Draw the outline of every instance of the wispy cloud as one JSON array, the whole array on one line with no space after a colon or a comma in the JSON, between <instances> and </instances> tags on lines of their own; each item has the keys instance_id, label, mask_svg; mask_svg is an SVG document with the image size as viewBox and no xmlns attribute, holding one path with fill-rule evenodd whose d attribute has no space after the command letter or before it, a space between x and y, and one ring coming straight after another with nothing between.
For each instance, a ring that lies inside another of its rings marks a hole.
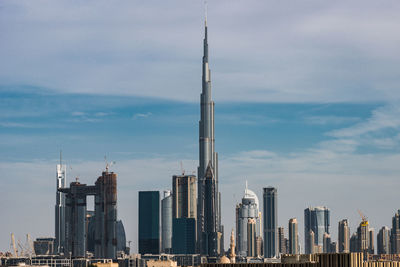
<instances>
[{"instance_id":1,"label":"wispy cloud","mask_svg":"<svg viewBox=\"0 0 400 267\"><path fill-rule=\"evenodd\" d=\"M147 118L153 115L151 112L148 112L144 113L137 113L132 116L132 119L142 119Z\"/></svg>"},{"instance_id":2,"label":"wispy cloud","mask_svg":"<svg viewBox=\"0 0 400 267\"><path fill-rule=\"evenodd\" d=\"M338 125L346 123L352 123L356 122L360 120L360 118L356 117L351 117L337 116L331 115L333 116L313 116L305 117L304 119L306 123L318 125Z\"/></svg>"}]
</instances>

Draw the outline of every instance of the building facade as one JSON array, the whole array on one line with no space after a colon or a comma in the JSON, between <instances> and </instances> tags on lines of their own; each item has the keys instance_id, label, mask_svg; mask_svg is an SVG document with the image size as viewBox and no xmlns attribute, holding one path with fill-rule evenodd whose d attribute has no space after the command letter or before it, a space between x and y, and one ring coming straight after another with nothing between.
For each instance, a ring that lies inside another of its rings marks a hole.
<instances>
[{"instance_id":1,"label":"building facade","mask_svg":"<svg viewBox=\"0 0 400 267\"><path fill-rule=\"evenodd\" d=\"M253 219L256 223L256 237L259 237L261 234L260 228L261 224L261 219L259 215L259 201L257 195L252 191L248 189L246 181L246 186L242 200L242 202L236 205L236 241L237 245L236 248L238 256L245 257L251 254L248 254L248 244L247 226L249 219Z\"/></svg>"},{"instance_id":2,"label":"building facade","mask_svg":"<svg viewBox=\"0 0 400 267\"><path fill-rule=\"evenodd\" d=\"M391 239L391 246L392 254L399 254L400 252L400 210L398 210L392 219Z\"/></svg>"},{"instance_id":3,"label":"building facade","mask_svg":"<svg viewBox=\"0 0 400 267\"><path fill-rule=\"evenodd\" d=\"M323 250L323 239L324 233L330 234L329 228L330 226L330 210L326 207L318 206L320 207L310 207L304 210L304 221L305 233L309 233L311 229L314 234L314 240L307 240L311 235L305 235L305 254L311 254L313 249L316 248L315 254Z\"/></svg>"},{"instance_id":4,"label":"building facade","mask_svg":"<svg viewBox=\"0 0 400 267\"><path fill-rule=\"evenodd\" d=\"M299 246L298 233L298 223L296 218L291 218L289 221L288 228L289 232L288 243L288 253L291 254L299 254L300 252L298 246Z\"/></svg>"},{"instance_id":5,"label":"building facade","mask_svg":"<svg viewBox=\"0 0 400 267\"><path fill-rule=\"evenodd\" d=\"M350 252L350 230L349 226L348 221L347 219L342 219L344 220L339 221L338 228L338 249L340 253L346 253Z\"/></svg>"},{"instance_id":6,"label":"building facade","mask_svg":"<svg viewBox=\"0 0 400 267\"><path fill-rule=\"evenodd\" d=\"M159 215L160 211L159 206L160 200L159 191L139 191L139 221L138 225L139 247L139 254L159 254L160 250L160 235L159 230L160 222Z\"/></svg>"},{"instance_id":7,"label":"building facade","mask_svg":"<svg viewBox=\"0 0 400 267\"><path fill-rule=\"evenodd\" d=\"M377 254L379 255L386 254L390 254L390 230L387 226L383 226L379 231L377 235Z\"/></svg>"},{"instance_id":8,"label":"building facade","mask_svg":"<svg viewBox=\"0 0 400 267\"><path fill-rule=\"evenodd\" d=\"M272 187L263 188L263 216L264 238L264 258L275 258L278 254L278 244L277 240L278 236L277 227L277 189Z\"/></svg>"},{"instance_id":9,"label":"building facade","mask_svg":"<svg viewBox=\"0 0 400 267\"><path fill-rule=\"evenodd\" d=\"M62 158L60 152L60 163L56 167L56 194L55 217L55 237L54 252L57 254L64 254L65 240L65 224L66 226L65 217L65 194L57 190L66 187L66 165L62 163Z\"/></svg>"},{"instance_id":10,"label":"building facade","mask_svg":"<svg viewBox=\"0 0 400 267\"><path fill-rule=\"evenodd\" d=\"M161 211L162 235L162 239L161 237L162 242L161 249L163 253L172 253L172 202L172 198L171 191L167 190L165 191L164 192L164 197L161 202Z\"/></svg>"},{"instance_id":11,"label":"building facade","mask_svg":"<svg viewBox=\"0 0 400 267\"><path fill-rule=\"evenodd\" d=\"M209 67L207 25L207 19L205 19L205 35L203 43L202 78L201 111L199 125L199 156L198 179L198 213L197 218L198 246L199 250L202 255L215 256L220 255L223 251L223 227L221 224L221 196L218 189L218 156L215 150L214 121L214 102L211 95L211 72Z\"/></svg>"}]
</instances>

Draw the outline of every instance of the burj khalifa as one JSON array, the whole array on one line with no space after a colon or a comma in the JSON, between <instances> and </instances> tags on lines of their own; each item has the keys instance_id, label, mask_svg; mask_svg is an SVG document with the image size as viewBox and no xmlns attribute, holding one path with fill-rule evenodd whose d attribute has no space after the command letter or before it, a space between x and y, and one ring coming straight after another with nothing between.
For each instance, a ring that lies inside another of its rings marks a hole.
<instances>
[{"instance_id":1,"label":"burj khalifa","mask_svg":"<svg viewBox=\"0 0 400 267\"><path fill-rule=\"evenodd\" d=\"M211 73L209 67L207 28L207 17L205 17L205 24L204 51L202 65L202 82L201 105L201 117L199 123L199 156L198 179L198 214L197 219L198 247L200 254L215 257L220 255L223 250L223 228L221 224L221 207L220 194L218 190L218 155L215 151L214 124L214 102L211 96Z\"/></svg>"}]
</instances>

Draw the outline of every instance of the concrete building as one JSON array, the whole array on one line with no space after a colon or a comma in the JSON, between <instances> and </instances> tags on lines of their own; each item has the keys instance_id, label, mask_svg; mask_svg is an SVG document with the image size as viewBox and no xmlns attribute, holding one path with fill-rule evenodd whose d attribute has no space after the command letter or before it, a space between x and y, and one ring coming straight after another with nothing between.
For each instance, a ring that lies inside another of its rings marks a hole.
<instances>
[{"instance_id":1,"label":"concrete building","mask_svg":"<svg viewBox=\"0 0 400 267\"><path fill-rule=\"evenodd\" d=\"M160 235L159 231L160 223L159 215L160 211L160 200L159 191L139 191L139 220L138 226L139 248L139 254L159 254L160 250Z\"/></svg>"},{"instance_id":2,"label":"concrete building","mask_svg":"<svg viewBox=\"0 0 400 267\"><path fill-rule=\"evenodd\" d=\"M196 192L197 194L196 177L193 175L174 175L172 180L173 186L173 218L192 218L196 220L197 216L197 203Z\"/></svg>"},{"instance_id":3,"label":"concrete building","mask_svg":"<svg viewBox=\"0 0 400 267\"><path fill-rule=\"evenodd\" d=\"M112 172L108 172L108 167L97 180L95 184L97 192L95 196L95 252L94 254L96 258L105 258L116 259L117 245L117 179L117 175Z\"/></svg>"},{"instance_id":4,"label":"concrete building","mask_svg":"<svg viewBox=\"0 0 400 267\"><path fill-rule=\"evenodd\" d=\"M116 184L117 175L112 172L108 172L108 165L104 173L97 180L94 186L89 186L81 183L77 180L71 183L69 188L59 188L58 190L66 195L66 205L65 216L66 220L65 229L66 229L64 254L74 257L85 257L87 249L87 196L95 196L95 210L94 214L95 220L95 258L116 259L116 254L117 234L116 230L117 212L117 182Z\"/></svg>"},{"instance_id":5,"label":"concrete building","mask_svg":"<svg viewBox=\"0 0 400 267\"><path fill-rule=\"evenodd\" d=\"M279 254L285 254L287 253L286 240L284 233L284 228L282 227L278 227L278 250Z\"/></svg>"},{"instance_id":6,"label":"concrete building","mask_svg":"<svg viewBox=\"0 0 400 267\"><path fill-rule=\"evenodd\" d=\"M370 228L369 231L368 246L368 250L369 254L375 254L375 241L374 243L375 237L375 232L373 228Z\"/></svg>"},{"instance_id":7,"label":"concrete building","mask_svg":"<svg viewBox=\"0 0 400 267\"><path fill-rule=\"evenodd\" d=\"M357 246L358 252L362 252L364 253L364 257L367 257L369 250L369 223L364 217L357 229Z\"/></svg>"},{"instance_id":8,"label":"concrete building","mask_svg":"<svg viewBox=\"0 0 400 267\"><path fill-rule=\"evenodd\" d=\"M162 236L161 240L162 242L161 249L163 253L172 253L172 198L171 191L167 190L165 191L164 192L164 197L161 202L161 212Z\"/></svg>"},{"instance_id":9,"label":"concrete building","mask_svg":"<svg viewBox=\"0 0 400 267\"><path fill-rule=\"evenodd\" d=\"M277 209L277 189L272 187L263 188L263 216L264 238L264 258L272 258L277 257L278 253L278 244L277 240L278 236L277 227L277 216L278 218Z\"/></svg>"},{"instance_id":10,"label":"concrete building","mask_svg":"<svg viewBox=\"0 0 400 267\"><path fill-rule=\"evenodd\" d=\"M291 254L299 254L300 252L298 246L299 242L298 237L298 223L296 218L291 218L289 221L288 227L289 231L288 246L288 253Z\"/></svg>"},{"instance_id":11,"label":"concrete building","mask_svg":"<svg viewBox=\"0 0 400 267\"><path fill-rule=\"evenodd\" d=\"M248 247L247 226L249 219L254 219L256 223L256 238L262 235L260 230L261 224L261 219L259 215L259 201L257 195L252 191L248 189L246 181L246 185L242 202L236 205L236 241L237 245L236 247L238 256L242 257L246 257L248 254Z\"/></svg>"},{"instance_id":12,"label":"concrete building","mask_svg":"<svg viewBox=\"0 0 400 267\"><path fill-rule=\"evenodd\" d=\"M348 221L347 219L342 219L344 220L339 221L338 228L338 249L340 253L346 253L350 252L350 230L349 226Z\"/></svg>"},{"instance_id":13,"label":"concrete building","mask_svg":"<svg viewBox=\"0 0 400 267\"><path fill-rule=\"evenodd\" d=\"M383 226L379 231L377 235L377 254L379 255L386 254L390 254L390 230L387 226Z\"/></svg>"},{"instance_id":14,"label":"concrete building","mask_svg":"<svg viewBox=\"0 0 400 267\"><path fill-rule=\"evenodd\" d=\"M323 240L323 253L331 253L331 247L332 241L331 243L331 238L330 234L326 233L324 233Z\"/></svg>"},{"instance_id":15,"label":"concrete building","mask_svg":"<svg viewBox=\"0 0 400 267\"><path fill-rule=\"evenodd\" d=\"M310 207L304 210L304 221L305 233L309 233L310 230L312 230L314 234L314 240L308 240L310 235L305 235L305 254L310 254L312 250L313 245L317 247L317 251L322 250L323 246L323 239L324 233L330 234L329 228L330 224L330 212L328 208L319 206L320 207Z\"/></svg>"},{"instance_id":16,"label":"concrete building","mask_svg":"<svg viewBox=\"0 0 400 267\"><path fill-rule=\"evenodd\" d=\"M172 249L174 254L194 254L196 251L196 230L197 208L197 200L196 195L197 191L196 182L196 177L193 175L174 175L172 181L173 186L172 205L173 222L172 241Z\"/></svg>"},{"instance_id":17,"label":"concrete building","mask_svg":"<svg viewBox=\"0 0 400 267\"><path fill-rule=\"evenodd\" d=\"M223 249L223 227L221 224L221 196L218 187L218 155L215 151L214 120L214 102L211 95L211 72L209 66L207 29L207 19L205 19L205 35L203 45L204 53L202 63L202 82L201 105L201 114L199 124L199 156L198 179L198 213L197 218L198 246L202 255L216 256L222 253Z\"/></svg>"},{"instance_id":18,"label":"concrete building","mask_svg":"<svg viewBox=\"0 0 400 267\"><path fill-rule=\"evenodd\" d=\"M59 191L58 189L66 187L66 165L62 163L62 155L60 151L60 163L56 167L56 194L55 217L55 247L54 251L58 254L64 254L65 240L65 224L66 226L65 217L65 194Z\"/></svg>"},{"instance_id":19,"label":"concrete building","mask_svg":"<svg viewBox=\"0 0 400 267\"><path fill-rule=\"evenodd\" d=\"M400 210L398 210L392 219L391 239L391 248L392 254L400 254Z\"/></svg>"}]
</instances>

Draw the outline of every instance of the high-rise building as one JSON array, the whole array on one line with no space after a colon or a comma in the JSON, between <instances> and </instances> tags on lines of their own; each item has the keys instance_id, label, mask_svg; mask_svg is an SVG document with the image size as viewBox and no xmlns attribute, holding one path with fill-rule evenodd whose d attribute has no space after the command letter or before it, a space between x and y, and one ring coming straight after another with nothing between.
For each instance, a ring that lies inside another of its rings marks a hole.
<instances>
[{"instance_id":1,"label":"high-rise building","mask_svg":"<svg viewBox=\"0 0 400 267\"><path fill-rule=\"evenodd\" d=\"M275 258L278 254L278 244L277 240L278 236L277 229L277 189L272 187L263 188L263 216L264 238L264 258Z\"/></svg>"},{"instance_id":2,"label":"high-rise building","mask_svg":"<svg viewBox=\"0 0 400 267\"><path fill-rule=\"evenodd\" d=\"M259 201L257 195L253 191L249 190L247 186L247 181L246 186L243 197L241 203L237 204L236 209L236 234L237 236L236 241L237 245L236 247L238 256L244 257L248 255L248 246L247 241L248 243L247 232L247 224L250 219L254 219L256 223L256 237L261 236L260 228L261 224L261 220L259 214Z\"/></svg>"},{"instance_id":3,"label":"high-rise building","mask_svg":"<svg viewBox=\"0 0 400 267\"><path fill-rule=\"evenodd\" d=\"M289 221L288 230L289 228L289 236L288 241L289 239L288 252L290 254L299 254L300 252L298 248L298 223L296 218L291 218Z\"/></svg>"},{"instance_id":4,"label":"high-rise building","mask_svg":"<svg viewBox=\"0 0 400 267\"><path fill-rule=\"evenodd\" d=\"M105 258L116 259L117 245L117 229L116 225L117 221L117 175L112 172L108 172L108 167L97 180L95 184L98 194L95 195L95 254L94 252L96 258Z\"/></svg>"},{"instance_id":5,"label":"high-rise building","mask_svg":"<svg viewBox=\"0 0 400 267\"><path fill-rule=\"evenodd\" d=\"M310 229L307 234L305 240L309 243L304 244L306 245L304 246L309 248L309 252L306 253L308 254L312 254L316 253L316 246L314 241L315 237L314 231Z\"/></svg>"},{"instance_id":6,"label":"high-rise building","mask_svg":"<svg viewBox=\"0 0 400 267\"><path fill-rule=\"evenodd\" d=\"M391 239L391 246L392 254L400 254L400 210L398 210L392 219Z\"/></svg>"},{"instance_id":7,"label":"high-rise building","mask_svg":"<svg viewBox=\"0 0 400 267\"><path fill-rule=\"evenodd\" d=\"M314 240L308 240L310 235L305 235L305 253L310 254L312 250L313 244L318 248L317 251L322 250L323 246L323 239L324 233L330 234L329 228L330 224L330 210L326 207L310 207L304 210L304 219L305 233L309 233L311 229L314 233Z\"/></svg>"},{"instance_id":8,"label":"high-rise building","mask_svg":"<svg viewBox=\"0 0 400 267\"><path fill-rule=\"evenodd\" d=\"M205 19L205 35L203 45L204 51L202 66L202 82L201 105L201 117L199 123L199 156L198 179L198 214L197 218L198 228L198 243L201 254L211 256L216 256L222 253L222 248L223 228L221 224L221 204L220 200L221 196L218 189L218 156L215 151L214 122L214 102L211 96L211 74L209 66L207 30L207 19Z\"/></svg>"},{"instance_id":9,"label":"high-rise building","mask_svg":"<svg viewBox=\"0 0 400 267\"><path fill-rule=\"evenodd\" d=\"M372 255L375 253L374 244L375 243L374 240L375 232L373 228L370 228L369 231L369 237L368 242L369 240L368 246L368 250L369 254L373 254Z\"/></svg>"},{"instance_id":10,"label":"high-rise building","mask_svg":"<svg viewBox=\"0 0 400 267\"><path fill-rule=\"evenodd\" d=\"M332 241L331 243L331 238L330 234L326 233L324 233L323 238L323 253L331 253L331 247Z\"/></svg>"},{"instance_id":11,"label":"high-rise building","mask_svg":"<svg viewBox=\"0 0 400 267\"><path fill-rule=\"evenodd\" d=\"M66 165L62 163L62 155L60 151L60 163L56 167L56 194L55 217L55 237L54 252L57 254L64 254L65 238L65 194L57 190L66 187Z\"/></svg>"},{"instance_id":12,"label":"high-rise building","mask_svg":"<svg viewBox=\"0 0 400 267\"><path fill-rule=\"evenodd\" d=\"M354 233L353 233L350 239L350 252L357 252L359 251L358 246L358 237L356 232Z\"/></svg>"},{"instance_id":13,"label":"high-rise building","mask_svg":"<svg viewBox=\"0 0 400 267\"><path fill-rule=\"evenodd\" d=\"M159 206L160 200L159 191L139 191L139 222L138 226L139 244L139 254L159 254L160 237L159 228L160 222L159 215L160 211Z\"/></svg>"},{"instance_id":14,"label":"high-rise building","mask_svg":"<svg viewBox=\"0 0 400 267\"><path fill-rule=\"evenodd\" d=\"M34 252L37 256L52 255L53 255L55 251L54 252L55 239L53 238L37 238L33 243L34 248Z\"/></svg>"},{"instance_id":15,"label":"high-rise building","mask_svg":"<svg viewBox=\"0 0 400 267\"><path fill-rule=\"evenodd\" d=\"M256 220L252 218L249 218L247 224L247 256L250 257L256 257Z\"/></svg>"},{"instance_id":16,"label":"high-rise building","mask_svg":"<svg viewBox=\"0 0 400 267\"><path fill-rule=\"evenodd\" d=\"M197 191L196 182L196 177L193 175L173 175L173 218L194 218L196 221L197 215L197 199L196 195Z\"/></svg>"},{"instance_id":17,"label":"high-rise building","mask_svg":"<svg viewBox=\"0 0 400 267\"><path fill-rule=\"evenodd\" d=\"M357 229L357 246L358 252L363 252L364 254L364 259L366 259L369 251L369 222L365 219L363 218L358 228Z\"/></svg>"},{"instance_id":18,"label":"high-rise building","mask_svg":"<svg viewBox=\"0 0 400 267\"><path fill-rule=\"evenodd\" d=\"M161 247L163 253L171 253L172 251L172 198L171 191L167 190L165 191L164 192L164 197L161 202L161 211L162 233L162 239L161 237L162 243Z\"/></svg>"},{"instance_id":19,"label":"high-rise building","mask_svg":"<svg viewBox=\"0 0 400 267\"><path fill-rule=\"evenodd\" d=\"M94 253L96 258L102 258L115 259L116 255L118 239L116 226L117 218L117 175L112 172L108 172L108 165L104 173L97 180L94 186L90 186L82 184L77 181L71 183L69 188L59 188L58 190L66 195L65 226L65 240L64 255L70 255L73 257L85 257L87 249L87 241L86 239L88 230L87 217L87 196L94 196L95 200L94 222L95 226L94 234L95 242Z\"/></svg>"},{"instance_id":20,"label":"high-rise building","mask_svg":"<svg viewBox=\"0 0 400 267\"><path fill-rule=\"evenodd\" d=\"M286 239L284 233L284 228L282 227L278 227L278 250L279 254L286 254L287 252L286 243Z\"/></svg>"},{"instance_id":21,"label":"high-rise building","mask_svg":"<svg viewBox=\"0 0 400 267\"><path fill-rule=\"evenodd\" d=\"M347 219L342 219L344 220L339 221L338 230L338 248L340 253L348 253L350 250L350 243L349 245L350 239L350 231L348 221Z\"/></svg>"},{"instance_id":22,"label":"high-rise building","mask_svg":"<svg viewBox=\"0 0 400 267\"><path fill-rule=\"evenodd\" d=\"M193 175L185 175L183 174L179 176L174 174L173 178L173 190L172 211L173 217L172 248L174 254L194 254L196 245L196 229L197 207L197 200L196 195L197 191L196 182L196 177ZM183 219L181 220L174 220L176 219ZM185 219L192 219L190 220L183 220Z\"/></svg>"},{"instance_id":23,"label":"high-rise building","mask_svg":"<svg viewBox=\"0 0 400 267\"><path fill-rule=\"evenodd\" d=\"M390 230L387 226L383 226L379 231L377 235L377 254L381 255L384 254L390 254Z\"/></svg>"},{"instance_id":24,"label":"high-rise building","mask_svg":"<svg viewBox=\"0 0 400 267\"><path fill-rule=\"evenodd\" d=\"M196 225L196 220L193 218L182 217L180 218L173 218L173 225L172 248L172 252L175 254L195 254L196 242L195 243L196 237L196 231L195 233Z\"/></svg>"}]
</instances>

